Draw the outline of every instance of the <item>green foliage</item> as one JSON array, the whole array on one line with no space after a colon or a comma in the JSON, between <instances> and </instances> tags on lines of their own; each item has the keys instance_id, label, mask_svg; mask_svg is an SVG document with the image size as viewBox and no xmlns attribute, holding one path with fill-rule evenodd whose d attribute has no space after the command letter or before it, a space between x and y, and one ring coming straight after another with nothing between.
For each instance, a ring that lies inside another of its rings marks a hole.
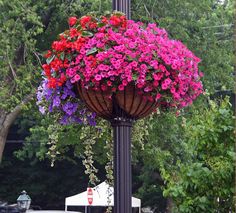
<instances>
[{"instance_id":1,"label":"green foliage","mask_svg":"<svg viewBox=\"0 0 236 213\"><path fill-rule=\"evenodd\" d=\"M191 156L190 161L183 161L178 163L179 170L175 170L174 174L165 168L161 169L162 175L167 183L167 185L164 191L164 195L172 197L176 204L178 212L215 212L216 209L221 212L229 212L233 207L233 183L234 169L233 164L235 159L233 158L234 154L234 118L228 100L223 100L219 106L211 100L209 108L194 109L191 119L187 119L186 123L183 126L185 134L185 141L188 151Z\"/></svg>"},{"instance_id":2,"label":"green foliage","mask_svg":"<svg viewBox=\"0 0 236 213\"><path fill-rule=\"evenodd\" d=\"M35 157L42 161L46 158L51 159L52 166L56 160L69 160L73 162L75 158L82 158L86 169L85 173L91 176L91 182L93 185L97 181L95 175L97 172L93 165L94 161L102 165L108 164L106 166L109 178L113 179L111 173L113 156L112 151L113 147L111 127L107 121L102 120L98 120L96 127L84 126L77 125L63 126L54 123L53 117L49 116L44 116L42 120L42 117L37 111L32 115L23 119L31 120L31 119L36 121L30 129L31 135L25 139L27 142L22 149L16 152L17 157L23 160L26 158L34 159ZM133 162L137 161L139 150L143 148L143 140L148 133L147 130L148 126L146 125L144 120L136 122L133 129L133 139L132 137L133 145L132 147L133 151ZM142 126L145 125L145 128Z\"/></svg>"},{"instance_id":3,"label":"green foliage","mask_svg":"<svg viewBox=\"0 0 236 213\"><path fill-rule=\"evenodd\" d=\"M35 82L35 77L39 76L35 70L37 69L37 60L34 53L35 53L36 36L43 32L43 26L36 10L37 8L33 6L30 1L26 1L22 2L13 0L14 1L2 1L0 5L0 27L1 31L0 38L0 76L0 99L5 101L0 101L0 109L8 112L18 104L23 99L25 95L30 93Z\"/></svg>"},{"instance_id":4,"label":"green foliage","mask_svg":"<svg viewBox=\"0 0 236 213\"><path fill-rule=\"evenodd\" d=\"M145 138L144 150L139 154L139 164L141 164L141 171L139 171L139 180L142 184L138 191L138 195L144 200L142 202L144 206L148 205L152 207L161 212L165 209L166 205L166 201L162 194L163 187L166 185L166 176L175 176L175 174L179 168L178 163L182 161L188 161L189 157L188 151L185 143L184 142L183 134L184 134L182 126L183 121L181 117L177 117L173 112L166 112L165 114L161 114L153 116L152 118L146 121L146 125L149 127L148 130L149 134ZM165 171L161 173L162 169Z\"/></svg>"}]
</instances>

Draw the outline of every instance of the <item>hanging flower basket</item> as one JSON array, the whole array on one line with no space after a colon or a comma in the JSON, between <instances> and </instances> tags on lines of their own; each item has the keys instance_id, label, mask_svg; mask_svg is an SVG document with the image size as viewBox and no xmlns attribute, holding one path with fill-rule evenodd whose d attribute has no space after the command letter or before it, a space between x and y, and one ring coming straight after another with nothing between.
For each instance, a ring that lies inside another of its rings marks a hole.
<instances>
[{"instance_id":1,"label":"hanging flower basket","mask_svg":"<svg viewBox=\"0 0 236 213\"><path fill-rule=\"evenodd\" d=\"M107 91L97 90L97 91L85 89L78 84L78 90L79 96L86 104L88 108L92 111L96 113L96 115L105 119L109 120L115 117L114 110L114 104L118 105L130 118L138 119L143 118L150 114L156 109L158 105L156 101L152 100L151 102L148 98L142 94L142 91L138 89L132 84L127 85L123 90L113 94L111 91Z\"/></svg>"},{"instance_id":2,"label":"hanging flower basket","mask_svg":"<svg viewBox=\"0 0 236 213\"><path fill-rule=\"evenodd\" d=\"M99 17L92 15L83 16L79 20L75 17L69 18L69 29L59 35L59 40L52 42L52 48L45 54L46 62L43 66L43 82L40 86L38 92L38 102L41 112L45 113L47 111L59 114L60 122L64 124L77 122L95 125L95 112L98 116L106 119L110 119L114 117L114 102L128 114L132 118L136 119L145 117L151 113L157 108L160 110L168 108L172 108L179 109L188 105L202 93L202 85L200 78L202 75L198 70L199 59L179 41L169 39L167 32L163 29L159 28L154 24L145 25L144 23L127 20L124 14L116 12L105 16Z\"/></svg>"}]
</instances>

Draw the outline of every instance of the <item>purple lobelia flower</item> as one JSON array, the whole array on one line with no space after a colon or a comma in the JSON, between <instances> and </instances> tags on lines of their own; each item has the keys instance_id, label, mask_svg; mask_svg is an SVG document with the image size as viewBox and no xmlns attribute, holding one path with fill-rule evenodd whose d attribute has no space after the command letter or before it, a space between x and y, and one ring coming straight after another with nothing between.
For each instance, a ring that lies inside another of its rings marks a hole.
<instances>
[{"instance_id":1,"label":"purple lobelia flower","mask_svg":"<svg viewBox=\"0 0 236 213\"><path fill-rule=\"evenodd\" d=\"M40 87L39 86L37 93L36 92L37 98L37 103L40 103L42 100L44 96L44 94L40 89L39 91Z\"/></svg>"},{"instance_id":2,"label":"purple lobelia flower","mask_svg":"<svg viewBox=\"0 0 236 213\"><path fill-rule=\"evenodd\" d=\"M72 89L73 87L72 82L71 84L70 80L68 80L65 85L67 85L65 86L69 89Z\"/></svg>"},{"instance_id":3,"label":"purple lobelia flower","mask_svg":"<svg viewBox=\"0 0 236 213\"><path fill-rule=\"evenodd\" d=\"M62 108L63 110L67 115L71 115L77 111L78 105L77 103L68 102L64 104Z\"/></svg>"},{"instance_id":4,"label":"purple lobelia flower","mask_svg":"<svg viewBox=\"0 0 236 213\"><path fill-rule=\"evenodd\" d=\"M45 114L46 110L45 111L45 107L41 106L39 106L39 112L40 110L41 114Z\"/></svg>"},{"instance_id":5,"label":"purple lobelia flower","mask_svg":"<svg viewBox=\"0 0 236 213\"><path fill-rule=\"evenodd\" d=\"M82 124L83 123L82 119L78 118L80 117L75 117L74 121L77 123Z\"/></svg>"},{"instance_id":6,"label":"purple lobelia flower","mask_svg":"<svg viewBox=\"0 0 236 213\"><path fill-rule=\"evenodd\" d=\"M53 99L53 107L59 107L61 103L60 97L59 96L55 96Z\"/></svg>"},{"instance_id":7,"label":"purple lobelia flower","mask_svg":"<svg viewBox=\"0 0 236 213\"><path fill-rule=\"evenodd\" d=\"M51 112L53 111L53 107L51 103L48 107L48 111Z\"/></svg>"},{"instance_id":8,"label":"purple lobelia flower","mask_svg":"<svg viewBox=\"0 0 236 213\"><path fill-rule=\"evenodd\" d=\"M87 120L89 124L89 125L94 126L96 126L95 116L94 113L90 113L92 114L87 115Z\"/></svg>"},{"instance_id":9,"label":"purple lobelia flower","mask_svg":"<svg viewBox=\"0 0 236 213\"><path fill-rule=\"evenodd\" d=\"M45 94L45 99L48 101L52 98L53 90L51 89L46 89Z\"/></svg>"},{"instance_id":10,"label":"purple lobelia flower","mask_svg":"<svg viewBox=\"0 0 236 213\"><path fill-rule=\"evenodd\" d=\"M67 97L71 97L75 98L75 93L70 89L66 87L64 87L63 92L63 96L62 94L61 99L65 100Z\"/></svg>"},{"instance_id":11,"label":"purple lobelia flower","mask_svg":"<svg viewBox=\"0 0 236 213\"><path fill-rule=\"evenodd\" d=\"M43 81L42 82L39 86L37 90L36 97L37 95L37 105L41 105L40 104L42 101L45 95L46 87L46 81L47 80Z\"/></svg>"},{"instance_id":12,"label":"purple lobelia flower","mask_svg":"<svg viewBox=\"0 0 236 213\"><path fill-rule=\"evenodd\" d=\"M60 120L60 124L64 125L68 125L69 123L68 118L70 117L68 115L64 115Z\"/></svg>"}]
</instances>

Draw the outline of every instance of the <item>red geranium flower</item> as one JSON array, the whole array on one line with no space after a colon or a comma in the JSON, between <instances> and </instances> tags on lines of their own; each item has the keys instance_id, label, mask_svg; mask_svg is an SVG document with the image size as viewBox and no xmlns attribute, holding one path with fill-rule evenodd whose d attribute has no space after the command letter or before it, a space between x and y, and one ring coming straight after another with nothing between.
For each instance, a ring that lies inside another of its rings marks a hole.
<instances>
[{"instance_id":1,"label":"red geranium flower","mask_svg":"<svg viewBox=\"0 0 236 213\"><path fill-rule=\"evenodd\" d=\"M107 18L104 16L103 15L101 22L105 24L109 23L108 22Z\"/></svg>"},{"instance_id":2,"label":"red geranium flower","mask_svg":"<svg viewBox=\"0 0 236 213\"><path fill-rule=\"evenodd\" d=\"M45 55L44 53L44 57L47 58L51 57L52 53L49 49Z\"/></svg>"},{"instance_id":3,"label":"red geranium flower","mask_svg":"<svg viewBox=\"0 0 236 213\"><path fill-rule=\"evenodd\" d=\"M70 17L68 20L69 26L71 26L71 27L75 25L77 21L77 18L75 17Z\"/></svg>"},{"instance_id":4,"label":"red geranium flower","mask_svg":"<svg viewBox=\"0 0 236 213\"><path fill-rule=\"evenodd\" d=\"M114 15L112 17L111 15L110 21L111 25L115 26L119 26L121 24L121 20L118 16Z\"/></svg>"},{"instance_id":5,"label":"red geranium flower","mask_svg":"<svg viewBox=\"0 0 236 213\"><path fill-rule=\"evenodd\" d=\"M89 28L92 29L96 28L97 27L97 23L92 22L89 24Z\"/></svg>"},{"instance_id":6,"label":"red geranium flower","mask_svg":"<svg viewBox=\"0 0 236 213\"><path fill-rule=\"evenodd\" d=\"M70 37L73 38L81 34L81 33L76 30L78 29L72 28L70 30Z\"/></svg>"},{"instance_id":7,"label":"red geranium flower","mask_svg":"<svg viewBox=\"0 0 236 213\"><path fill-rule=\"evenodd\" d=\"M88 23L88 25L91 20L91 16L85 16L80 19L80 23L82 27L82 28L86 28L86 24Z\"/></svg>"},{"instance_id":8,"label":"red geranium flower","mask_svg":"<svg viewBox=\"0 0 236 213\"><path fill-rule=\"evenodd\" d=\"M48 84L48 88L56 88L57 84L57 82L56 78L49 78Z\"/></svg>"},{"instance_id":9,"label":"red geranium flower","mask_svg":"<svg viewBox=\"0 0 236 213\"><path fill-rule=\"evenodd\" d=\"M47 78L51 77L51 70L50 72L51 69L49 65L47 64L43 64L42 66L45 74Z\"/></svg>"}]
</instances>

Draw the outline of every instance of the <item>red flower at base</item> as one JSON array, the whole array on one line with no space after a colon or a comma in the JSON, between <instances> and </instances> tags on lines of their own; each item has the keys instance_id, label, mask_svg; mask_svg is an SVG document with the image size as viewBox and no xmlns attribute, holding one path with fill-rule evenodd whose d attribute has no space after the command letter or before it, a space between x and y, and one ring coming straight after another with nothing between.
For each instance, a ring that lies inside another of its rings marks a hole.
<instances>
[{"instance_id":1,"label":"red flower at base","mask_svg":"<svg viewBox=\"0 0 236 213\"><path fill-rule=\"evenodd\" d=\"M44 57L47 58L51 57L52 53L49 49L45 55L44 53Z\"/></svg>"},{"instance_id":2,"label":"red flower at base","mask_svg":"<svg viewBox=\"0 0 236 213\"><path fill-rule=\"evenodd\" d=\"M86 28L86 24L89 24L90 20L91 22L91 17L89 16L85 16L80 19L80 23L82 27L82 28Z\"/></svg>"},{"instance_id":3,"label":"red flower at base","mask_svg":"<svg viewBox=\"0 0 236 213\"><path fill-rule=\"evenodd\" d=\"M49 78L48 87L49 88L56 88L57 84L57 80L54 78Z\"/></svg>"},{"instance_id":4,"label":"red flower at base","mask_svg":"<svg viewBox=\"0 0 236 213\"><path fill-rule=\"evenodd\" d=\"M68 20L69 26L74 26L76 24L77 20L77 18L75 17L70 17Z\"/></svg>"},{"instance_id":5,"label":"red flower at base","mask_svg":"<svg viewBox=\"0 0 236 213\"><path fill-rule=\"evenodd\" d=\"M48 64L44 64L42 65L45 75L45 76L49 77L47 78L51 77L51 70L50 72L51 68Z\"/></svg>"},{"instance_id":6,"label":"red flower at base","mask_svg":"<svg viewBox=\"0 0 236 213\"><path fill-rule=\"evenodd\" d=\"M119 26L121 22L120 18L114 15L114 16L111 17L110 20L111 25L115 26Z\"/></svg>"}]
</instances>

